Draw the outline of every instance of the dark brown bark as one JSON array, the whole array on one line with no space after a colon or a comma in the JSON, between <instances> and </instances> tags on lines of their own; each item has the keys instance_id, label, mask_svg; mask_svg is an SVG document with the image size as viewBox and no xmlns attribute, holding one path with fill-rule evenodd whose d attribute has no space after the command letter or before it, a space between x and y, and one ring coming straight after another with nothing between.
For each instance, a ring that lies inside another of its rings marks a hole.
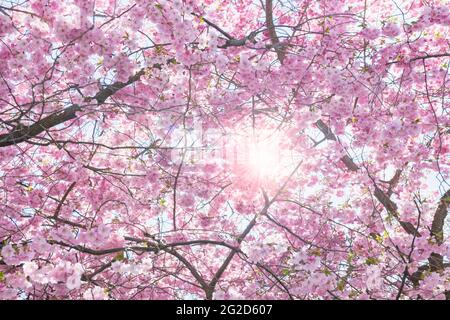
<instances>
[{"instance_id":1,"label":"dark brown bark","mask_svg":"<svg viewBox=\"0 0 450 320\"><path fill-rule=\"evenodd\" d=\"M436 211L432 222L431 231L432 236L434 236L436 240L439 244L442 244L443 240L443 229L444 223L448 213L448 208L450 204L450 189L441 197L440 202Z\"/></svg>"},{"instance_id":2,"label":"dark brown bark","mask_svg":"<svg viewBox=\"0 0 450 320\"><path fill-rule=\"evenodd\" d=\"M421 235L413 225L412 223L406 221L402 221L398 219L397 205L392 201L388 195L384 192L375 184L375 190L374 195L376 199L380 202L389 213L397 219L402 227L407 233L415 236L420 237ZM337 141L336 137L329 126L319 119L315 124L318 128L324 135L326 139L330 140ZM346 155L340 159L344 164L347 169L353 172L358 171L358 167L355 163L352 158ZM398 183L401 171L397 170L395 175L391 181L390 186L388 193L390 196L392 193L391 187Z\"/></svg>"},{"instance_id":3,"label":"dark brown bark","mask_svg":"<svg viewBox=\"0 0 450 320\"><path fill-rule=\"evenodd\" d=\"M38 121L31 125L27 126L21 126L8 133L0 135L0 147L8 146L20 143L26 141L31 138L36 136L45 131L53 127L70 120L77 118L76 112L81 111L81 107L77 105L73 105L69 107L60 111L54 113Z\"/></svg>"},{"instance_id":4,"label":"dark brown bark","mask_svg":"<svg viewBox=\"0 0 450 320\"><path fill-rule=\"evenodd\" d=\"M0 147L4 147L14 145L28 140L31 138L35 137L49 129L63 123L77 118L77 112L83 111L81 106L75 104L60 111L55 112L41 119L30 125L26 126L22 125L17 127L10 132L0 135ZM96 100L98 104L102 104L110 97L123 88L140 80L141 76L145 74L145 70L144 68L129 78L127 82L116 82L101 89L92 99ZM154 64L149 68L154 68L161 69L164 64ZM175 59L168 59L166 64L176 63Z\"/></svg>"},{"instance_id":5,"label":"dark brown bark","mask_svg":"<svg viewBox=\"0 0 450 320\"><path fill-rule=\"evenodd\" d=\"M284 47L283 49L281 45L277 34L276 31L273 20L273 5L272 0L266 0L265 4L266 22L266 23L271 41L272 42L272 46L275 50L277 54L279 60L282 65L285 57Z\"/></svg>"}]
</instances>

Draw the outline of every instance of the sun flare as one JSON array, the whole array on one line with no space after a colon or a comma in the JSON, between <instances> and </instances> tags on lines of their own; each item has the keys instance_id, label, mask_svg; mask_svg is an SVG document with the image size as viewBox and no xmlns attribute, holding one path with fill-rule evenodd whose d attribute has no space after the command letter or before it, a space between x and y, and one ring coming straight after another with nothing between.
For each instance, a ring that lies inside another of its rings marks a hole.
<instances>
[{"instance_id":1,"label":"sun flare","mask_svg":"<svg viewBox=\"0 0 450 320\"><path fill-rule=\"evenodd\" d=\"M274 176L278 173L280 161L281 152L279 146L278 139L271 138L253 142L249 147L249 151L248 166L253 175L255 175L259 178L269 178Z\"/></svg>"}]
</instances>

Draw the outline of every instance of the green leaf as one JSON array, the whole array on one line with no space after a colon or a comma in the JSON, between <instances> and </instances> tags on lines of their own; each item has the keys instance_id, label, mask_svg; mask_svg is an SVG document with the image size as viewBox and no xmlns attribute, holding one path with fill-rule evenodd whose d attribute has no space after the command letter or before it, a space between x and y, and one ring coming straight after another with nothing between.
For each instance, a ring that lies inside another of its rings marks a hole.
<instances>
[{"instance_id":1,"label":"green leaf","mask_svg":"<svg viewBox=\"0 0 450 320\"><path fill-rule=\"evenodd\" d=\"M351 251L351 253L350 251L347 258L347 262L350 263L351 263L351 262L356 256L356 254L355 253Z\"/></svg>"},{"instance_id":2,"label":"green leaf","mask_svg":"<svg viewBox=\"0 0 450 320\"><path fill-rule=\"evenodd\" d=\"M167 202L164 198L160 198L162 199L159 199L158 203L160 204L158 205L165 207L167 203Z\"/></svg>"},{"instance_id":3,"label":"green leaf","mask_svg":"<svg viewBox=\"0 0 450 320\"><path fill-rule=\"evenodd\" d=\"M382 236L378 234L374 234L374 235L373 237L376 242L381 243L383 242L383 240Z\"/></svg>"},{"instance_id":4,"label":"green leaf","mask_svg":"<svg viewBox=\"0 0 450 320\"><path fill-rule=\"evenodd\" d=\"M368 257L370 258L367 258L365 262L366 262L367 265L375 265L379 263L379 260L377 258L373 257Z\"/></svg>"},{"instance_id":5,"label":"green leaf","mask_svg":"<svg viewBox=\"0 0 450 320\"><path fill-rule=\"evenodd\" d=\"M281 270L283 271L281 272L283 276L287 276L290 275L291 271L290 269L286 268Z\"/></svg>"},{"instance_id":6,"label":"green leaf","mask_svg":"<svg viewBox=\"0 0 450 320\"><path fill-rule=\"evenodd\" d=\"M114 258L114 261L123 261L125 258L124 251L122 251L118 253L117 254Z\"/></svg>"},{"instance_id":7,"label":"green leaf","mask_svg":"<svg viewBox=\"0 0 450 320\"><path fill-rule=\"evenodd\" d=\"M329 269L324 269L323 272L326 276L330 276L332 274Z\"/></svg>"},{"instance_id":8,"label":"green leaf","mask_svg":"<svg viewBox=\"0 0 450 320\"><path fill-rule=\"evenodd\" d=\"M5 279L4 273L1 271L0 272L0 282L3 282Z\"/></svg>"}]
</instances>

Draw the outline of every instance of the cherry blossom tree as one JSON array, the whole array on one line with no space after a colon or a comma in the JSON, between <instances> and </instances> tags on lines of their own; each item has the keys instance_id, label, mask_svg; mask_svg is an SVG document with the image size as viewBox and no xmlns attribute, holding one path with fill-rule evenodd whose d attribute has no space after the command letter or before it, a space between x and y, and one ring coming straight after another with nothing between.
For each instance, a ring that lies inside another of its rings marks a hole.
<instances>
[{"instance_id":1,"label":"cherry blossom tree","mask_svg":"<svg viewBox=\"0 0 450 320\"><path fill-rule=\"evenodd\" d=\"M450 202L449 179L449 113L450 3L445 0L330 0L202 0L2 0L0 10L0 299L450 299L450 248L447 215Z\"/></svg>"}]
</instances>

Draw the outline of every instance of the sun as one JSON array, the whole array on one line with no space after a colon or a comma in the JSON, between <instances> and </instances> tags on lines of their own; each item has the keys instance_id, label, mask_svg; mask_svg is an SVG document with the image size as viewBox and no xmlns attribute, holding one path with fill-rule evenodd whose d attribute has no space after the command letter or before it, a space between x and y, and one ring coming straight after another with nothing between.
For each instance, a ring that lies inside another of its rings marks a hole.
<instances>
[{"instance_id":1,"label":"sun","mask_svg":"<svg viewBox=\"0 0 450 320\"><path fill-rule=\"evenodd\" d=\"M252 174L258 178L263 179L269 179L275 177L279 173L279 169L281 157L281 153L279 141L278 137L274 136L272 137L256 137L249 145L248 151L249 153L248 161L247 165L249 170Z\"/></svg>"},{"instance_id":2,"label":"sun","mask_svg":"<svg viewBox=\"0 0 450 320\"><path fill-rule=\"evenodd\" d=\"M205 161L213 161L222 165L226 172L237 178L236 182L242 185L250 186L258 188L263 187L267 188L271 187L275 187L288 176L291 174L294 164L298 163L298 156L294 156L295 151L289 141L285 131L274 129L264 129L254 130L242 127L228 135L219 135L212 140L218 148L214 152L208 153L209 157L204 157Z\"/></svg>"}]
</instances>

